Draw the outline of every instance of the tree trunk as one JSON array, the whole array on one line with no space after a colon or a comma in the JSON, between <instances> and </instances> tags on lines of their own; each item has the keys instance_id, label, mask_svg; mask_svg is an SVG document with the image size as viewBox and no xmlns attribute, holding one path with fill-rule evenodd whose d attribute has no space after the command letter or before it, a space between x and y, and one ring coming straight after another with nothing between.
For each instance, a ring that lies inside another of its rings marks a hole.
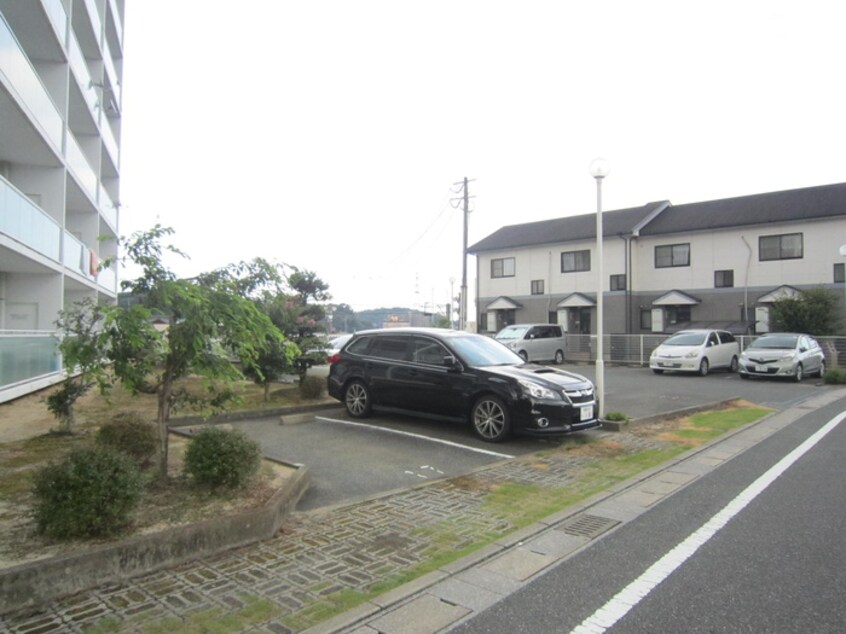
<instances>
[{"instance_id":1,"label":"tree trunk","mask_svg":"<svg viewBox=\"0 0 846 634\"><path fill-rule=\"evenodd\" d=\"M168 371L158 391L158 408L157 417L159 436L159 478L162 482L168 478L168 458L169 440L168 427L171 401L172 391L172 379Z\"/></svg>"}]
</instances>

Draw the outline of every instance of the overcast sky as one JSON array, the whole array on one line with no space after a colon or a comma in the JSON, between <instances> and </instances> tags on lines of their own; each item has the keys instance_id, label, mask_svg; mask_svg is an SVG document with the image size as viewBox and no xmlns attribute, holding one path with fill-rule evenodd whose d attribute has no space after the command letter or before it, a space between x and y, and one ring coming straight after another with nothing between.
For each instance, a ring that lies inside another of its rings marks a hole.
<instances>
[{"instance_id":1,"label":"overcast sky","mask_svg":"<svg viewBox=\"0 0 846 634\"><path fill-rule=\"evenodd\" d=\"M201 0L128 0L126 8L121 190L123 236L161 223L177 230L173 240L192 260L171 262L179 274L188 275L259 256L314 271L329 284L335 301L360 308L443 305L461 283L462 212L451 205L463 177L471 178L470 244L506 225L595 212L595 184L587 169L593 158L603 156L612 169L603 186L604 209L619 209L667 199L677 204L846 181L845 3L840 0L679 2L649 0L600 2L460 0L402 1L242 0L238 3ZM476 272L470 259L471 297Z\"/></svg>"}]
</instances>

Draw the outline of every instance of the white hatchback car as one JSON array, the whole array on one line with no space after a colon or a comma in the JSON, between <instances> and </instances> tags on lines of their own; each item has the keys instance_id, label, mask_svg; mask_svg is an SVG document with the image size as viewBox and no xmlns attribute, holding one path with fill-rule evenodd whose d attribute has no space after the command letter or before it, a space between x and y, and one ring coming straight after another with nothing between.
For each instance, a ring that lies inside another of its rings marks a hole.
<instances>
[{"instance_id":1,"label":"white hatchback car","mask_svg":"<svg viewBox=\"0 0 846 634\"><path fill-rule=\"evenodd\" d=\"M650 368L658 375L666 371L695 372L704 376L712 369L723 368L734 373L738 367L738 360L740 355L739 344L733 335L727 331L701 329L703 330L684 330L678 332L661 343L652 353L650 359Z\"/></svg>"}]
</instances>

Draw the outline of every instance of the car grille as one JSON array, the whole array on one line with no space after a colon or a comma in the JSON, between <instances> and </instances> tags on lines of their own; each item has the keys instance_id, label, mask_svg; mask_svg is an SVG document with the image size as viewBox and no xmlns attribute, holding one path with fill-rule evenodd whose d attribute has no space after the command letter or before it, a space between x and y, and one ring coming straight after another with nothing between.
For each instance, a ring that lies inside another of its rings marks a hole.
<instances>
[{"instance_id":1,"label":"car grille","mask_svg":"<svg viewBox=\"0 0 846 634\"><path fill-rule=\"evenodd\" d=\"M594 390L590 388L586 388L584 389L575 389L565 390L564 393L565 397L573 404L589 403L595 400L594 394Z\"/></svg>"}]
</instances>

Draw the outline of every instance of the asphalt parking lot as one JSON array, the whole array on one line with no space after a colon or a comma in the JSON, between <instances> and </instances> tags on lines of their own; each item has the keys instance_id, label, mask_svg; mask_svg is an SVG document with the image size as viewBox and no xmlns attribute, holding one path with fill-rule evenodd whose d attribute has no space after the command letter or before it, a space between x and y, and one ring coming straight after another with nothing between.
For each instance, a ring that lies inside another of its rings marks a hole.
<instances>
[{"instance_id":1,"label":"asphalt parking lot","mask_svg":"<svg viewBox=\"0 0 846 634\"><path fill-rule=\"evenodd\" d=\"M378 412L364 421L350 419L339 404L339 408L316 412L314 418L295 424L281 424L277 417L244 421L235 425L261 444L266 455L290 463L308 465L312 484L298 505L298 510L305 511L356 502L437 479L458 476L494 462L574 441L573 437L550 439L515 437L503 443L492 444L481 441L464 425ZM741 380L737 374L715 372L704 377L678 374L653 375L649 368L605 367L605 412L621 412L636 420L739 398L781 410L802 400L823 387L819 379L807 379L800 384L779 380ZM564 368L595 379L594 365L565 365Z\"/></svg>"}]
</instances>

